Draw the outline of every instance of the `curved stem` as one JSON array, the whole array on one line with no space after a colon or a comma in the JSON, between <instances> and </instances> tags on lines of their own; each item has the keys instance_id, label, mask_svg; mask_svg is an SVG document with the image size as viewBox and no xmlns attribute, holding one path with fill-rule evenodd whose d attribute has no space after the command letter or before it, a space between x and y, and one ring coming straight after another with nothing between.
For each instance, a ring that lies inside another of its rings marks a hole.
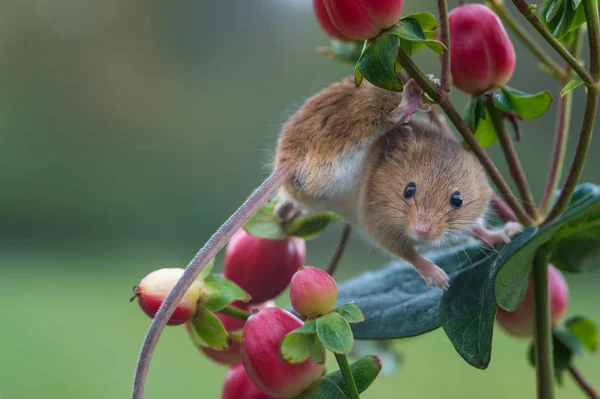
<instances>
[{"instance_id":1,"label":"curved stem","mask_svg":"<svg viewBox=\"0 0 600 399\"><path fill-rule=\"evenodd\" d=\"M348 386L349 391L351 395L351 399L359 399L359 395L358 390L347 359L346 355L342 354L335 354L335 357L339 366L341 372Z\"/></svg>"},{"instance_id":2,"label":"curved stem","mask_svg":"<svg viewBox=\"0 0 600 399\"><path fill-rule=\"evenodd\" d=\"M490 115L508 164L511 175L516 184L525 207L530 216L536 221L540 218L529 184L524 172L515 147L506 128L503 113L489 102L486 106Z\"/></svg>"},{"instance_id":3,"label":"curved stem","mask_svg":"<svg viewBox=\"0 0 600 399\"><path fill-rule=\"evenodd\" d=\"M448 9L446 0L438 0L439 17L441 37L441 42L445 45L448 50L441 56L441 90L444 95L450 92L450 40L448 16Z\"/></svg>"},{"instance_id":4,"label":"curved stem","mask_svg":"<svg viewBox=\"0 0 600 399\"><path fill-rule=\"evenodd\" d=\"M496 192L492 192L491 205L494 210L499 217L504 221L516 221L518 220L511 208L507 205L505 201L500 198Z\"/></svg>"},{"instance_id":5,"label":"curved stem","mask_svg":"<svg viewBox=\"0 0 600 399\"><path fill-rule=\"evenodd\" d=\"M237 230L263 206L289 176L288 170L277 169L258 188L229 218L213 235L191 261L186 268L182 276L169 293L153 319L143 343L137 364L134 380L132 399L139 399L143 398L146 379L153 352L163 329L174 311L176 306L195 279L206 265L220 250Z\"/></svg>"},{"instance_id":6,"label":"curved stem","mask_svg":"<svg viewBox=\"0 0 600 399\"><path fill-rule=\"evenodd\" d=\"M342 256L346 245L351 233L351 224L346 224L343 229L341 237L335 252L331 260L330 261L326 270L329 275L333 276L333 275Z\"/></svg>"},{"instance_id":7,"label":"curved stem","mask_svg":"<svg viewBox=\"0 0 600 399\"><path fill-rule=\"evenodd\" d=\"M585 9L588 32L588 36L590 59L590 72L597 86L600 85L600 37L599 14L599 8L596 1L592 0L584 0L583 5Z\"/></svg>"},{"instance_id":8,"label":"curved stem","mask_svg":"<svg viewBox=\"0 0 600 399\"><path fill-rule=\"evenodd\" d=\"M542 63L553 72L556 77L563 79L568 79L570 74L566 73L565 69L563 68L550 57L539 44L535 42L535 41L524 28L506 9L502 1L496 0L492 0L489 4L490 8L496 12L500 18L517 36L521 41L538 59Z\"/></svg>"},{"instance_id":9,"label":"curved stem","mask_svg":"<svg viewBox=\"0 0 600 399\"><path fill-rule=\"evenodd\" d=\"M436 89L430 81L406 53L400 48L398 52L398 61L409 74L430 97L440 105L469 146L488 174L503 198L505 198L509 205L518 217L519 221L525 225L530 226L534 224L533 220L529 216L514 195L506 182L487 153L479 143L465 122L446 96L442 96Z\"/></svg>"},{"instance_id":10,"label":"curved stem","mask_svg":"<svg viewBox=\"0 0 600 399\"><path fill-rule=\"evenodd\" d=\"M554 371L552 341L552 332L550 320L549 294L548 283L548 268L549 252L546 248L542 247L537 252L533 262L533 269L531 277L535 323L534 324L534 336L536 363L537 383L538 399L554 399Z\"/></svg>"},{"instance_id":11,"label":"curved stem","mask_svg":"<svg viewBox=\"0 0 600 399\"><path fill-rule=\"evenodd\" d=\"M219 313L242 320L246 320L250 317L250 313L242 309L240 309L234 306L229 305L223 309L218 312Z\"/></svg>"},{"instance_id":12,"label":"curved stem","mask_svg":"<svg viewBox=\"0 0 600 399\"><path fill-rule=\"evenodd\" d=\"M531 24L540 34L558 53L570 66L587 86L595 85L592 77L582 66L577 60L565 47L560 41L553 37L552 33L546 28L530 7L526 0L512 0L513 3L519 11Z\"/></svg>"},{"instance_id":13,"label":"curved stem","mask_svg":"<svg viewBox=\"0 0 600 399\"><path fill-rule=\"evenodd\" d=\"M568 370L570 374L574 380L587 395L591 399L599 399L598 394L595 389L585 378L573 364L569 364Z\"/></svg>"}]
</instances>

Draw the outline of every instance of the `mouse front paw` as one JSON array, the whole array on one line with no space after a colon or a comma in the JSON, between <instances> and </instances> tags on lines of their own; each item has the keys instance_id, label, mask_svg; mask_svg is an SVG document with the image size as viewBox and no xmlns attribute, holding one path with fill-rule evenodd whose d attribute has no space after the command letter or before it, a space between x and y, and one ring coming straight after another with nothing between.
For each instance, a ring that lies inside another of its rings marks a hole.
<instances>
[{"instance_id":1,"label":"mouse front paw","mask_svg":"<svg viewBox=\"0 0 600 399\"><path fill-rule=\"evenodd\" d=\"M448 276L445 271L432 262L425 258L419 255L413 259L412 263L419 273L430 287L432 286L436 286L444 290L447 290L449 286L449 280Z\"/></svg>"},{"instance_id":2,"label":"mouse front paw","mask_svg":"<svg viewBox=\"0 0 600 399\"><path fill-rule=\"evenodd\" d=\"M475 237L481 241L484 245L491 248L496 244L501 243L508 244L512 241L510 237L523 231L523 227L520 223L514 222L508 222L503 228L502 230L496 231L490 231L484 228L477 228L473 229L473 233Z\"/></svg>"},{"instance_id":3,"label":"mouse front paw","mask_svg":"<svg viewBox=\"0 0 600 399\"><path fill-rule=\"evenodd\" d=\"M521 233L524 229L523 225L517 222L507 222L503 229L506 234L509 238L509 242L511 236Z\"/></svg>"}]
</instances>

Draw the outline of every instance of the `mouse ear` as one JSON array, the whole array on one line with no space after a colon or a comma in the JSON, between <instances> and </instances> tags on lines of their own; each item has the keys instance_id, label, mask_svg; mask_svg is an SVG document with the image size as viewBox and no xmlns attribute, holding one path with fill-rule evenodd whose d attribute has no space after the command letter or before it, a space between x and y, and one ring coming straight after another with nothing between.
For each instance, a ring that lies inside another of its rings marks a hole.
<instances>
[{"instance_id":1,"label":"mouse ear","mask_svg":"<svg viewBox=\"0 0 600 399\"><path fill-rule=\"evenodd\" d=\"M431 104L424 103L422 98L423 92L419 85L411 78L406 84L402 93L402 99L399 105L395 109L391 111L387 118L389 122L396 124L406 124L410 122L414 114L419 110L427 112L432 108Z\"/></svg>"}]
</instances>

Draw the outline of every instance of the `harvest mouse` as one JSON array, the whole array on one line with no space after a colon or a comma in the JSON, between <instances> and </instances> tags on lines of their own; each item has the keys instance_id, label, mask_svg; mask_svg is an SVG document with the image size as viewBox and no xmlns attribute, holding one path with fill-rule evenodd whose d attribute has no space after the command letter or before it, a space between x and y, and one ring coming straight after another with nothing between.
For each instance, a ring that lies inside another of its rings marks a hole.
<instances>
[{"instance_id":1,"label":"harvest mouse","mask_svg":"<svg viewBox=\"0 0 600 399\"><path fill-rule=\"evenodd\" d=\"M444 289L448 287L448 276L443 270L421 255L415 248L416 244L441 242L453 236L472 234L487 245L510 241L509 235L522 231L518 223L509 223L500 231L488 231L484 225L484 217L492 192L481 164L452 137L442 132L436 124L428 120L411 117L419 109L426 109L412 80L401 93L380 89L365 80L357 89L351 76L342 81L333 84L308 99L303 105L284 125L278 141L274 168L286 168L292 173L280 190L276 212L282 218L291 218L302 208L314 211L333 211L360 228L383 249L404 259L414 266L427 283Z\"/></svg>"}]
</instances>

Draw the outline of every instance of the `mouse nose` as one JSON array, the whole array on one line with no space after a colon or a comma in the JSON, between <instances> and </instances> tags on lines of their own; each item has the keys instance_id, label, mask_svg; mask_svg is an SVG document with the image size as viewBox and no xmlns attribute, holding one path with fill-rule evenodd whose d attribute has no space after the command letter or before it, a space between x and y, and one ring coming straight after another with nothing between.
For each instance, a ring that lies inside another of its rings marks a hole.
<instances>
[{"instance_id":1,"label":"mouse nose","mask_svg":"<svg viewBox=\"0 0 600 399\"><path fill-rule=\"evenodd\" d=\"M428 238L429 234L430 236L431 226L427 224L416 224L414 227L414 231L417 237L424 239Z\"/></svg>"}]
</instances>

